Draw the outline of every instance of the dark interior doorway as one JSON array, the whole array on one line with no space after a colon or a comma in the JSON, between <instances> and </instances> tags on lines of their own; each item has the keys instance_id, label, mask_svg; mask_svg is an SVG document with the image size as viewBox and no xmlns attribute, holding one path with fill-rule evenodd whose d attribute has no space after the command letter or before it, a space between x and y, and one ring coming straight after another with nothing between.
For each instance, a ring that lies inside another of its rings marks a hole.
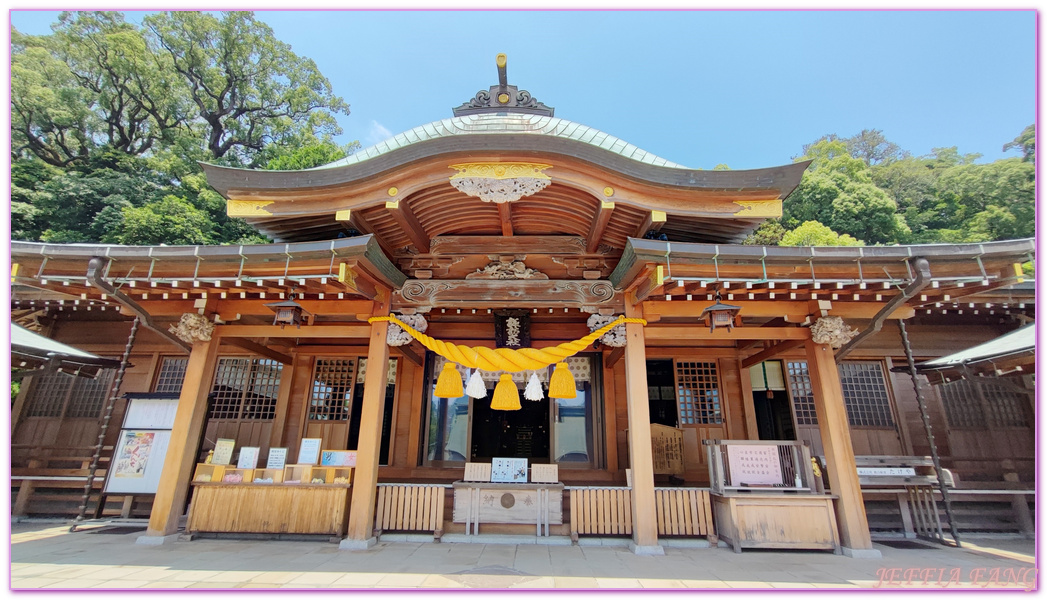
<instances>
[{"instance_id":1,"label":"dark interior doorway","mask_svg":"<svg viewBox=\"0 0 1047 600\"><path fill-rule=\"evenodd\" d=\"M495 457L518 458L527 458L530 462L549 463L549 401L547 397L539 401L529 401L521 398L522 409L514 411L491 410L490 406L493 389L493 384L488 386L488 397L473 401L472 446L472 461L488 462Z\"/></svg>"},{"instance_id":2,"label":"dark interior doorway","mask_svg":"<svg viewBox=\"0 0 1047 600\"><path fill-rule=\"evenodd\" d=\"M673 360L647 360L647 374L648 394L650 410L650 422L676 428L678 420Z\"/></svg>"},{"instance_id":3,"label":"dark interior doorway","mask_svg":"<svg viewBox=\"0 0 1047 600\"><path fill-rule=\"evenodd\" d=\"M796 434L788 394L785 390L769 391L753 391L753 397L759 440L796 440Z\"/></svg>"}]
</instances>

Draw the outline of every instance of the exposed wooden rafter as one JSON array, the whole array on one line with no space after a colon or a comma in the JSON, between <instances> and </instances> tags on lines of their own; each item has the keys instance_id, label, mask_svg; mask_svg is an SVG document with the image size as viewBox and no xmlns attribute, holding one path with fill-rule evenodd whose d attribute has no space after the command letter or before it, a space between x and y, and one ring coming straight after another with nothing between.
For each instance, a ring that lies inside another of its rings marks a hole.
<instances>
[{"instance_id":1,"label":"exposed wooden rafter","mask_svg":"<svg viewBox=\"0 0 1047 600\"><path fill-rule=\"evenodd\" d=\"M656 231L660 230L667 220L667 214L663 211L653 210L648 212L644 220L636 231L633 237L642 238L650 231Z\"/></svg>"},{"instance_id":2,"label":"exposed wooden rafter","mask_svg":"<svg viewBox=\"0 0 1047 600\"><path fill-rule=\"evenodd\" d=\"M508 237L513 236L513 230L511 212L511 205L508 203L500 203L497 205L502 234L502 235Z\"/></svg>"},{"instance_id":3,"label":"exposed wooden rafter","mask_svg":"<svg viewBox=\"0 0 1047 600\"><path fill-rule=\"evenodd\" d=\"M586 252L592 253L596 252L603 237L615 206L615 202L601 201L587 238Z\"/></svg>"},{"instance_id":4,"label":"exposed wooden rafter","mask_svg":"<svg viewBox=\"0 0 1047 600\"><path fill-rule=\"evenodd\" d=\"M377 243L388 256L392 257L394 254L393 249L385 240L370 224L363 215L361 210L341 210L336 212L336 220L349 223L350 226L362 234L373 234Z\"/></svg>"},{"instance_id":5,"label":"exposed wooden rafter","mask_svg":"<svg viewBox=\"0 0 1047 600\"><path fill-rule=\"evenodd\" d=\"M800 339L793 339L784 341L774 345L756 354L744 359L741 364L742 368L747 368L772 358L792 349L803 345L804 340Z\"/></svg>"},{"instance_id":6,"label":"exposed wooden rafter","mask_svg":"<svg viewBox=\"0 0 1047 600\"><path fill-rule=\"evenodd\" d=\"M287 365L291 365L294 359L289 355L278 352L269 347L243 338L231 337L223 337L222 342L239 347L264 357L272 359Z\"/></svg>"},{"instance_id":7,"label":"exposed wooden rafter","mask_svg":"<svg viewBox=\"0 0 1047 600\"><path fill-rule=\"evenodd\" d=\"M430 252L430 238L408 205L400 200L395 201L386 201L385 206L390 215L416 247L419 253L426 254Z\"/></svg>"}]
</instances>

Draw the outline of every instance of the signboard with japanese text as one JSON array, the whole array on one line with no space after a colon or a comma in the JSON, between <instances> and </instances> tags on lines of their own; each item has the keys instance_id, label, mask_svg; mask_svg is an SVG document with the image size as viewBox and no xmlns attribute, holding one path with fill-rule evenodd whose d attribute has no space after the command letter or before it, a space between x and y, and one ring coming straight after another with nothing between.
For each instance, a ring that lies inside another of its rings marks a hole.
<instances>
[{"instance_id":1,"label":"signboard with japanese text","mask_svg":"<svg viewBox=\"0 0 1047 600\"><path fill-rule=\"evenodd\" d=\"M758 445L739 444L727 446L730 486L739 487L748 485L761 486L783 485L781 466L779 457L778 446L774 444Z\"/></svg>"}]
</instances>

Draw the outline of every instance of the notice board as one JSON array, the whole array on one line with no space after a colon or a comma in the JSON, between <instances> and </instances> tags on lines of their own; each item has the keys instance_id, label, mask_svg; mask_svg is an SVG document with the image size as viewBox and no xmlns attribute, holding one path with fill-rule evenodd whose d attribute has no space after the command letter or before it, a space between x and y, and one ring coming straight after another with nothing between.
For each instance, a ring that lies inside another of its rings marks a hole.
<instances>
[{"instance_id":1,"label":"notice board","mask_svg":"<svg viewBox=\"0 0 1047 600\"><path fill-rule=\"evenodd\" d=\"M155 494L159 485L178 404L178 397L151 395L133 396L127 395L128 405L110 463L103 490L103 494Z\"/></svg>"}]
</instances>

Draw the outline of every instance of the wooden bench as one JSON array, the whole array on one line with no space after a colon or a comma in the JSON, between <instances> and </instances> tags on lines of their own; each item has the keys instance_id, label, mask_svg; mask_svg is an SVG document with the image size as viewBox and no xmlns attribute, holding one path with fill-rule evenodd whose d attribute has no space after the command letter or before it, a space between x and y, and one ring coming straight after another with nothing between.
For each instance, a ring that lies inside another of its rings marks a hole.
<instances>
[{"instance_id":1,"label":"wooden bench","mask_svg":"<svg viewBox=\"0 0 1047 600\"><path fill-rule=\"evenodd\" d=\"M87 481L95 447L48 447L13 445L12 451L11 483L15 496L12 506L12 516L24 516L28 514L63 514L75 516L82 502L82 492ZM89 500L99 500L113 446L104 446L92 484Z\"/></svg>"},{"instance_id":2,"label":"wooden bench","mask_svg":"<svg viewBox=\"0 0 1047 600\"><path fill-rule=\"evenodd\" d=\"M384 531L433 531L434 540L439 540L443 532L443 527L446 485L438 484L413 484L388 483L377 485L376 535L380 535Z\"/></svg>"},{"instance_id":3,"label":"wooden bench","mask_svg":"<svg viewBox=\"0 0 1047 600\"><path fill-rule=\"evenodd\" d=\"M882 494L893 495L897 501L905 536L911 538L921 536L945 541L935 491L938 486L938 480L931 457L903 456L856 456L855 461L863 494ZM947 486L953 487L954 480L949 470L944 470Z\"/></svg>"}]
</instances>

